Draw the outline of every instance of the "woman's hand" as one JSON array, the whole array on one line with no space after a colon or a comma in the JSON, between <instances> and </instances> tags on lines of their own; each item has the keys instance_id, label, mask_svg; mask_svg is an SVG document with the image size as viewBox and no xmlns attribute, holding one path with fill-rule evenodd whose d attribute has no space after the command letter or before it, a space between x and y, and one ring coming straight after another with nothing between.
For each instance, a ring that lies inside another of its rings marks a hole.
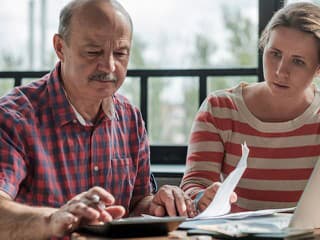
<instances>
[{"instance_id":1,"label":"woman's hand","mask_svg":"<svg viewBox=\"0 0 320 240\"><path fill-rule=\"evenodd\" d=\"M211 202L215 196L221 184L220 182L215 182L204 190L204 192L202 196L199 200L197 204L197 209L201 212L205 210ZM230 202L231 204L236 202L237 200L237 194L234 192L233 192L230 197Z\"/></svg>"}]
</instances>

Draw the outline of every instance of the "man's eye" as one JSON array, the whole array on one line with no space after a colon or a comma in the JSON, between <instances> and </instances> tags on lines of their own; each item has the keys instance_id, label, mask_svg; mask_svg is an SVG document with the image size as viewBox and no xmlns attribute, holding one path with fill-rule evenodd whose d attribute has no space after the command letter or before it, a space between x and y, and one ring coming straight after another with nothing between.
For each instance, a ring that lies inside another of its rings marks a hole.
<instances>
[{"instance_id":1,"label":"man's eye","mask_svg":"<svg viewBox=\"0 0 320 240\"><path fill-rule=\"evenodd\" d=\"M87 54L91 56L99 55L101 52L102 51L88 51Z\"/></svg>"},{"instance_id":2,"label":"man's eye","mask_svg":"<svg viewBox=\"0 0 320 240\"><path fill-rule=\"evenodd\" d=\"M118 56L123 57L121 56L126 56L127 54L127 52L123 52L119 51L118 52L114 52L115 55Z\"/></svg>"}]
</instances>

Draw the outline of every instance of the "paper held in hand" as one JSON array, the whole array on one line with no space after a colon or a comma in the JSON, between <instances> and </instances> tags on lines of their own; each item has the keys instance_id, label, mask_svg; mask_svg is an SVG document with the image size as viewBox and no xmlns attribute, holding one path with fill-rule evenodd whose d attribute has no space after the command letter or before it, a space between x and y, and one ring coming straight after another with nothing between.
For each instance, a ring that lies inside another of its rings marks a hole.
<instances>
[{"instance_id":1,"label":"paper held in hand","mask_svg":"<svg viewBox=\"0 0 320 240\"><path fill-rule=\"evenodd\" d=\"M249 149L245 143L241 145L242 147L242 156L236 167L228 176L221 185L218 190L214 198L206 209L206 210L201 213L193 219L201 219L219 216L229 213L231 208L230 203L230 197L244 172L247 167L247 160L249 153Z\"/></svg>"}]
</instances>

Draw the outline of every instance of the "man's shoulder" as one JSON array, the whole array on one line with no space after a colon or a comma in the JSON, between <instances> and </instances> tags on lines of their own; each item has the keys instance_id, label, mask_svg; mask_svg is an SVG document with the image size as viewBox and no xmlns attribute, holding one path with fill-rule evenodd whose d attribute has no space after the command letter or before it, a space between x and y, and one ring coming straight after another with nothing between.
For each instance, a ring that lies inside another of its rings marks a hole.
<instances>
[{"instance_id":1,"label":"man's shoulder","mask_svg":"<svg viewBox=\"0 0 320 240\"><path fill-rule=\"evenodd\" d=\"M46 76L40 79L22 86L14 87L9 93L5 95L0 98L0 106L1 112L5 112L9 114L19 115L30 112L32 108L33 109L42 106L41 102L44 102L41 100L46 93L47 80Z\"/></svg>"},{"instance_id":2,"label":"man's shoulder","mask_svg":"<svg viewBox=\"0 0 320 240\"><path fill-rule=\"evenodd\" d=\"M115 94L114 95L114 101L115 105L117 105L123 108L134 110L138 110L137 106L136 106L130 102L128 98L123 95L122 95L118 93L117 93Z\"/></svg>"},{"instance_id":3,"label":"man's shoulder","mask_svg":"<svg viewBox=\"0 0 320 240\"><path fill-rule=\"evenodd\" d=\"M126 97L118 93L113 96L115 108L115 112L116 111L119 118L125 121L129 120L130 119L139 122L143 121L142 119L142 115L140 109L129 101Z\"/></svg>"}]
</instances>

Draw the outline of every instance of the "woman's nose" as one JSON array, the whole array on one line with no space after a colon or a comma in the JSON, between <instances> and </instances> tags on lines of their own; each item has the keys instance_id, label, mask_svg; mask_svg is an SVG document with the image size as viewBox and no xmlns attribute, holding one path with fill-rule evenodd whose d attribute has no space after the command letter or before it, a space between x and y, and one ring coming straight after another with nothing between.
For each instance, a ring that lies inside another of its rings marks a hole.
<instances>
[{"instance_id":1,"label":"woman's nose","mask_svg":"<svg viewBox=\"0 0 320 240\"><path fill-rule=\"evenodd\" d=\"M281 61L278 62L277 70L276 73L280 76L288 76L289 74L289 65L287 61L283 58L282 57Z\"/></svg>"}]
</instances>

